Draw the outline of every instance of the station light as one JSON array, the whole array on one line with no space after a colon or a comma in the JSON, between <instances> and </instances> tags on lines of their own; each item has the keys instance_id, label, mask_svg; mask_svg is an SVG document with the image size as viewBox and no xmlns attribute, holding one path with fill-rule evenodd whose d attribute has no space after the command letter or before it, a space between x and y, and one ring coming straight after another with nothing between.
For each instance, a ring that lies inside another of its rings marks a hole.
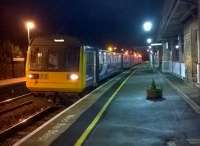
<instances>
[{"instance_id":1,"label":"station light","mask_svg":"<svg viewBox=\"0 0 200 146\"><path fill-rule=\"evenodd\" d=\"M26 24L27 29L29 30L34 28L35 26L33 22L31 21L27 21Z\"/></svg>"},{"instance_id":2,"label":"station light","mask_svg":"<svg viewBox=\"0 0 200 146\"><path fill-rule=\"evenodd\" d=\"M179 49L179 45L176 45L175 48L178 49Z\"/></svg>"},{"instance_id":3,"label":"station light","mask_svg":"<svg viewBox=\"0 0 200 146\"><path fill-rule=\"evenodd\" d=\"M148 38L147 41L148 44L151 44L152 43L152 39L150 38Z\"/></svg>"},{"instance_id":4,"label":"station light","mask_svg":"<svg viewBox=\"0 0 200 146\"><path fill-rule=\"evenodd\" d=\"M124 54L126 55L130 54L129 53L128 49L127 52L126 50Z\"/></svg>"},{"instance_id":5,"label":"station light","mask_svg":"<svg viewBox=\"0 0 200 146\"><path fill-rule=\"evenodd\" d=\"M152 30L152 25L153 27L152 22L148 21L146 21L145 23L144 21L143 27L144 31L148 32Z\"/></svg>"},{"instance_id":6,"label":"station light","mask_svg":"<svg viewBox=\"0 0 200 146\"><path fill-rule=\"evenodd\" d=\"M54 39L54 42L64 42L64 39Z\"/></svg>"},{"instance_id":7,"label":"station light","mask_svg":"<svg viewBox=\"0 0 200 146\"><path fill-rule=\"evenodd\" d=\"M30 31L35 28L35 25L33 21L26 21L25 23L27 30L28 40L28 44L29 46L31 42Z\"/></svg>"},{"instance_id":8,"label":"station light","mask_svg":"<svg viewBox=\"0 0 200 146\"><path fill-rule=\"evenodd\" d=\"M160 43L155 43L151 44L151 46L162 46L164 44Z\"/></svg>"},{"instance_id":9,"label":"station light","mask_svg":"<svg viewBox=\"0 0 200 146\"><path fill-rule=\"evenodd\" d=\"M108 51L112 52L113 50L114 49L110 46L109 48L108 46Z\"/></svg>"}]
</instances>

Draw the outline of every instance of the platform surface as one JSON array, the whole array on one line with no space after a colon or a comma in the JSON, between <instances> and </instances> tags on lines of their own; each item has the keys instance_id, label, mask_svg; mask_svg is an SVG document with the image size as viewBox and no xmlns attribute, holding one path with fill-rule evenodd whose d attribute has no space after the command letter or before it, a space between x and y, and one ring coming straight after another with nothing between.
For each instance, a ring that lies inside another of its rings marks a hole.
<instances>
[{"instance_id":1,"label":"platform surface","mask_svg":"<svg viewBox=\"0 0 200 146\"><path fill-rule=\"evenodd\" d=\"M25 77L21 77L17 78L14 78L10 79L0 80L0 87L7 86L9 85L21 83L26 81Z\"/></svg>"},{"instance_id":2,"label":"platform surface","mask_svg":"<svg viewBox=\"0 0 200 146\"><path fill-rule=\"evenodd\" d=\"M160 74L151 72L145 68L141 68L140 71L136 72L126 83L116 96L114 100L109 107L100 121L93 130L89 136L85 141L83 145L86 146L169 146L195 146L200 145L200 115L193 110L190 106L166 81ZM163 88L164 92L163 99L155 101L146 100L146 90L151 83L152 79L155 79L157 84L158 84Z\"/></svg>"}]
</instances>

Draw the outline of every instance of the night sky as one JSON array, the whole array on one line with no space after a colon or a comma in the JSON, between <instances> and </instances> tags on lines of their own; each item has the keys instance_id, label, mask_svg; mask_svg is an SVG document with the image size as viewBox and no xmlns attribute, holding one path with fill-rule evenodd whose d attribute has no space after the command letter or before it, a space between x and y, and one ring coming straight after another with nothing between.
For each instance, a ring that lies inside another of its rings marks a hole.
<instances>
[{"instance_id":1,"label":"night sky","mask_svg":"<svg viewBox=\"0 0 200 146\"><path fill-rule=\"evenodd\" d=\"M31 19L36 22L36 29L34 29L32 35L36 36L48 34L66 34L74 36L92 45L102 46L108 43L113 43L117 45L125 46L129 47L143 45L147 36L155 35L156 30L159 20L163 2L165 0L30 0L1 0L0 7L0 39L11 39L16 41L22 42L26 41L26 30L24 27L24 21ZM151 20L154 24L154 28L150 35L143 32L142 27L142 23L146 20Z\"/></svg>"}]
</instances>

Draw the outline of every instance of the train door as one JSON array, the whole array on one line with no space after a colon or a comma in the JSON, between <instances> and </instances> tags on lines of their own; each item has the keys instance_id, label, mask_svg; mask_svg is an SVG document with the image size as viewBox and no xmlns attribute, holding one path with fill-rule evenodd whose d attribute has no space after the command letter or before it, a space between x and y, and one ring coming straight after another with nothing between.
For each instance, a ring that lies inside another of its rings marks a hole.
<instances>
[{"instance_id":1,"label":"train door","mask_svg":"<svg viewBox=\"0 0 200 146\"><path fill-rule=\"evenodd\" d=\"M97 76L97 71L96 67L97 69L96 63L97 59L96 58L96 51L94 51L88 50L90 51L86 51L86 84L87 88L89 86L95 86L97 83L97 77L96 74Z\"/></svg>"}]
</instances>

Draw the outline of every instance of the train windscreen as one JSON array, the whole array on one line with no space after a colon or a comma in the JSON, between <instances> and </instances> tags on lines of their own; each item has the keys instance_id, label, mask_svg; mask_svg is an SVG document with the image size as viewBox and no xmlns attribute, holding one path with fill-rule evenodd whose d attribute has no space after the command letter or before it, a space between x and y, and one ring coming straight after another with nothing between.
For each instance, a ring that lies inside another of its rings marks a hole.
<instances>
[{"instance_id":1,"label":"train windscreen","mask_svg":"<svg viewBox=\"0 0 200 146\"><path fill-rule=\"evenodd\" d=\"M78 72L79 68L79 63L80 49L78 48L66 48L68 49L60 48L49 48L38 47L34 48L31 48L30 57L30 70L35 71L59 71L74 72Z\"/></svg>"}]
</instances>

